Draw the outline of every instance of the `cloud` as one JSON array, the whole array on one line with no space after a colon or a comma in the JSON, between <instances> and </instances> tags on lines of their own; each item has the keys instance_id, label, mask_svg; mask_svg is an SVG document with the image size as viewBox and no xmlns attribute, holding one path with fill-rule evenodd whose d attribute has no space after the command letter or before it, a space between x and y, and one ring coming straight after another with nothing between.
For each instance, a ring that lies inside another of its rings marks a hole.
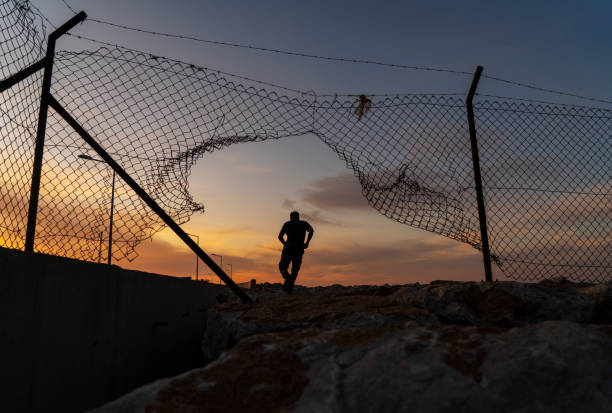
<instances>
[{"instance_id":1,"label":"cloud","mask_svg":"<svg viewBox=\"0 0 612 413\"><path fill-rule=\"evenodd\" d=\"M425 240L409 240L372 245L361 243L349 243L332 247L312 245L305 253L302 268L298 280L298 284L309 286L339 284L349 285L366 284L401 284L415 282L425 283L436 279L467 280L477 281L483 278L482 269L482 259L479 252L458 242L439 237ZM136 248L140 256L132 263L120 262L119 265L138 270L178 276L193 276L195 272L195 254L188 249L176 247L166 241L155 239L153 242L144 242ZM236 282L244 282L254 278L259 282L283 282L277 267L281 252L281 243L277 245L261 245L251 250L238 253L221 252L223 256L224 269L229 275L229 262L233 267L233 277ZM200 278L218 283L218 279L206 265L200 261L199 270ZM494 267L494 278L504 279L498 270ZM218 258L212 257L218 263Z\"/></svg>"},{"instance_id":2,"label":"cloud","mask_svg":"<svg viewBox=\"0 0 612 413\"><path fill-rule=\"evenodd\" d=\"M299 191L300 197L298 201L291 199L284 199L281 207L294 210L299 210L301 217L312 224L323 225L328 225L340 227L345 227L348 225L339 220L331 218L325 214L328 212L345 212L349 210L368 210L370 207L361 192L361 187L358 181L353 175L347 174L342 174L337 176L327 177L314 181L306 188Z\"/></svg>"},{"instance_id":3,"label":"cloud","mask_svg":"<svg viewBox=\"0 0 612 413\"><path fill-rule=\"evenodd\" d=\"M303 263L303 270L297 282L305 285L326 285L337 283L346 285L369 284L401 284L415 282L424 283L439 279L479 281L483 278L482 259L479 252L458 242L445 239L441 237L429 241L409 240L375 246L360 244L346 245L336 248L317 249L316 246L306 252ZM498 269L494 267L494 278L505 279Z\"/></svg>"},{"instance_id":4,"label":"cloud","mask_svg":"<svg viewBox=\"0 0 612 413\"><path fill-rule=\"evenodd\" d=\"M298 210L300 214L300 218L305 220L312 224L321 225L328 225L340 227L344 227L347 225L342 222L328 218L319 210L308 210L304 208L299 208L296 202L290 199L285 199L282 204L282 207L292 210Z\"/></svg>"},{"instance_id":5,"label":"cloud","mask_svg":"<svg viewBox=\"0 0 612 413\"><path fill-rule=\"evenodd\" d=\"M116 263L124 268L173 276L187 276L194 277L196 270L196 255L186 245L174 244L156 235L151 242L145 241L137 246L138 258L131 262L123 260ZM212 250L207 243L200 243L201 248L219 265L221 264L220 258L211 254L215 251L223 256L223 270L230 276L230 268L228 264L232 264L233 279L237 282L244 282L256 278L258 282L267 281L275 282L278 275L278 261L280 257L281 244L274 246L259 246L251 250L246 250L238 252L223 250ZM220 280L205 263L199 260L199 278L216 283Z\"/></svg>"},{"instance_id":6,"label":"cloud","mask_svg":"<svg viewBox=\"0 0 612 413\"><path fill-rule=\"evenodd\" d=\"M440 240L432 241L408 240L377 245L371 245L355 243L333 248L314 249L311 253L318 265L327 266L360 265L364 263L372 264L392 261L406 263L422 261L437 258L442 253L448 258L457 256L472 255L471 248L462 248L462 244L440 237Z\"/></svg>"},{"instance_id":7,"label":"cloud","mask_svg":"<svg viewBox=\"0 0 612 413\"><path fill-rule=\"evenodd\" d=\"M327 218L322 215L321 211L316 210L308 212L306 211L301 214L301 217L306 220L311 224L324 225L329 225L339 227L346 227L347 225L339 221L333 220Z\"/></svg>"},{"instance_id":8,"label":"cloud","mask_svg":"<svg viewBox=\"0 0 612 413\"><path fill-rule=\"evenodd\" d=\"M179 276L190 276L195 275L195 254L187 248L178 248L169 242L157 239L151 241L144 241L137 246L138 258L131 263L123 260L117 264L125 268L161 274ZM200 274L203 274L205 265L200 262L199 269Z\"/></svg>"},{"instance_id":9,"label":"cloud","mask_svg":"<svg viewBox=\"0 0 612 413\"><path fill-rule=\"evenodd\" d=\"M361 187L357 179L348 173L336 176L322 178L311 183L310 187L300 191L301 196L301 200L315 207L323 210L346 209L355 209L362 210L369 209L370 207L361 192Z\"/></svg>"}]
</instances>

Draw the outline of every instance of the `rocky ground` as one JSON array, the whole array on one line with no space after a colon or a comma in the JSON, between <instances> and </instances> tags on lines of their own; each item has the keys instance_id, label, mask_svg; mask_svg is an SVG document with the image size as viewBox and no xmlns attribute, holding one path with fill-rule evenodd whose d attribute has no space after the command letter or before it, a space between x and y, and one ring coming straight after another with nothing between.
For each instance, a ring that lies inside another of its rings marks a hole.
<instances>
[{"instance_id":1,"label":"rocky ground","mask_svg":"<svg viewBox=\"0 0 612 413\"><path fill-rule=\"evenodd\" d=\"M259 285L250 293L259 301L254 304L238 303L229 296L219 298L223 303L210 310L202 350L209 363L204 367L145 386L95 411L202 412L601 412L612 412L612 285L588 285L559 280L532 284L514 282L470 283L442 281L421 285L296 288L292 296L285 295L278 284Z\"/></svg>"}]
</instances>

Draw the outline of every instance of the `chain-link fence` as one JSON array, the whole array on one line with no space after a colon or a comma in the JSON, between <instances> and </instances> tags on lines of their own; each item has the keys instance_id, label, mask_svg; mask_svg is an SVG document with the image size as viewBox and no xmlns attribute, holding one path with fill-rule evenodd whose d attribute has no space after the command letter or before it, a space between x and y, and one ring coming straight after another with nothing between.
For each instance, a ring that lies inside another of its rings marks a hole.
<instances>
[{"instance_id":1,"label":"chain-link fence","mask_svg":"<svg viewBox=\"0 0 612 413\"><path fill-rule=\"evenodd\" d=\"M0 94L0 237L1 245L11 248L20 249L24 247L33 155L38 115L42 74L38 72ZM45 34L40 20L28 7L28 2L3 1L0 5L0 52L2 56L0 62L0 72L3 79L31 65L45 55Z\"/></svg>"},{"instance_id":2,"label":"chain-link fence","mask_svg":"<svg viewBox=\"0 0 612 413\"><path fill-rule=\"evenodd\" d=\"M203 208L189 194L188 180L192 166L205 154L238 143L312 134L329 146L356 176L370 205L391 219L481 248L481 241L464 96L444 94L365 96L320 96L261 83L169 59L120 48L105 48L83 52L64 51L56 53L51 93L173 219L181 223ZM611 206L611 110L583 107L481 98L474 102L492 259L507 276L521 280L561 276L584 281L610 280ZM99 258L101 241L107 237L113 171L107 164L78 157L92 154L88 146L54 111L50 111L47 127L35 246L37 251L95 261ZM22 248L23 243L40 88L40 74L2 93L1 104L2 193L0 219L0 240L5 247ZM163 228L162 220L149 210L139 197L119 180L115 189L115 217L114 258L134 258L137 244ZM19 40L2 43L4 77L42 57L44 43L33 18L18 17L24 2L4 2L0 34ZM27 23L30 33L15 35L7 16Z\"/></svg>"},{"instance_id":3,"label":"chain-link fence","mask_svg":"<svg viewBox=\"0 0 612 413\"><path fill-rule=\"evenodd\" d=\"M484 100L475 105L479 138L480 155L491 249L500 268L510 276L514 274L523 279L534 279L561 276L573 279L609 281L612 270L612 111L594 108L545 104L512 100Z\"/></svg>"}]
</instances>

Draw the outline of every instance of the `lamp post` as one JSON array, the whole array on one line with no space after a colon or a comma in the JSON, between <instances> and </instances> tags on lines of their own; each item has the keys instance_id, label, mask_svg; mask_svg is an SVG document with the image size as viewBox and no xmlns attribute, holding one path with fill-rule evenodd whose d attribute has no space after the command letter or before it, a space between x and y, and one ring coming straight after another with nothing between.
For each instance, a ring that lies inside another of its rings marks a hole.
<instances>
[{"instance_id":1,"label":"lamp post","mask_svg":"<svg viewBox=\"0 0 612 413\"><path fill-rule=\"evenodd\" d=\"M115 178L116 175L113 169L112 188L111 200L110 213L109 235L108 256L108 265L112 264L111 263L112 257L112 245L113 225L114 203ZM85 154L79 154L78 158L102 163L106 163L105 161L94 158Z\"/></svg>"},{"instance_id":2,"label":"lamp post","mask_svg":"<svg viewBox=\"0 0 612 413\"><path fill-rule=\"evenodd\" d=\"M230 278L233 279L233 267L231 263L227 263L229 264L225 264L230 267Z\"/></svg>"},{"instance_id":3,"label":"lamp post","mask_svg":"<svg viewBox=\"0 0 612 413\"><path fill-rule=\"evenodd\" d=\"M99 239L99 248L98 259L98 263L102 262L101 261L102 248L103 238L103 232L100 232Z\"/></svg>"},{"instance_id":4,"label":"lamp post","mask_svg":"<svg viewBox=\"0 0 612 413\"><path fill-rule=\"evenodd\" d=\"M223 259L222 255L217 254L213 253L210 255L215 256L216 256L220 258L220 266L222 269L223 265ZM221 278L219 281L220 285L221 283Z\"/></svg>"},{"instance_id":5,"label":"lamp post","mask_svg":"<svg viewBox=\"0 0 612 413\"><path fill-rule=\"evenodd\" d=\"M196 281L198 280L199 272L199 258L196 253ZM199 247L199 236L194 234L186 234L192 237L196 237L196 241Z\"/></svg>"}]
</instances>

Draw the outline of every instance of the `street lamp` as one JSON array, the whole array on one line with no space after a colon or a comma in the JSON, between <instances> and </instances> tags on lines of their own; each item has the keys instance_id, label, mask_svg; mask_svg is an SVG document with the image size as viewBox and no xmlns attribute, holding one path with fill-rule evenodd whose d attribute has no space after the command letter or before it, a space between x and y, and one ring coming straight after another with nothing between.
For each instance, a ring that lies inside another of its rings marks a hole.
<instances>
[{"instance_id":1,"label":"street lamp","mask_svg":"<svg viewBox=\"0 0 612 413\"><path fill-rule=\"evenodd\" d=\"M233 279L233 267L231 263L227 263L229 264L225 264L230 267L230 278Z\"/></svg>"},{"instance_id":2,"label":"street lamp","mask_svg":"<svg viewBox=\"0 0 612 413\"><path fill-rule=\"evenodd\" d=\"M98 259L98 263L102 262L101 261L102 248L103 238L103 232L101 231L99 235L99 248Z\"/></svg>"},{"instance_id":3,"label":"street lamp","mask_svg":"<svg viewBox=\"0 0 612 413\"><path fill-rule=\"evenodd\" d=\"M222 270L223 264L223 258L222 256L218 254L213 253L210 255L216 256L220 258L220 266ZM221 277L220 279L220 285L221 283Z\"/></svg>"},{"instance_id":4,"label":"street lamp","mask_svg":"<svg viewBox=\"0 0 612 413\"><path fill-rule=\"evenodd\" d=\"M199 262L198 264L199 258L197 254L196 255L196 281L198 280L199 268ZM197 245L199 246L199 236L194 234L186 234L192 237L196 237L197 241Z\"/></svg>"},{"instance_id":5,"label":"street lamp","mask_svg":"<svg viewBox=\"0 0 612 413\"><path fill-rule=\"evenodd\" d=\"M112 189L110 212L109 238L108 255L108 265L111 265L112 249L113 222L114 204L115 177L115 172L113 168ZM79 154L78 158L107 164L105 161L94 158L85 154Z\"/></svg>"}]
</instances>

